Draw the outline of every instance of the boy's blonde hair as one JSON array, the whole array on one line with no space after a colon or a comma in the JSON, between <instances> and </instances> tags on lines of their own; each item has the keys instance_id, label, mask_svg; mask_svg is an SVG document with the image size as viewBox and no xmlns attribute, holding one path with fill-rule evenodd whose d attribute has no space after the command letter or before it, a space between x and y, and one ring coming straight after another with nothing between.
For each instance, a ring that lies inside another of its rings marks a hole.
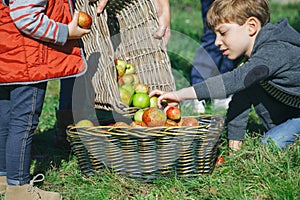
<instances>
[{"instance_id":1,"label":"boy's blonde hair","mask_svg":"<svg viewBox=\"0 0 300 200\"><path fill-rule=\"evenodd\" d=\"M249 17L256 17L260 22L262 27L263 26L270 21L270 10L268 0L215 0L211 6L207 14L207 24L208 28L214 30L216 26L222 23L228 23L233 22L238 24L243 25Z\"/></svg>"}]
</instances>

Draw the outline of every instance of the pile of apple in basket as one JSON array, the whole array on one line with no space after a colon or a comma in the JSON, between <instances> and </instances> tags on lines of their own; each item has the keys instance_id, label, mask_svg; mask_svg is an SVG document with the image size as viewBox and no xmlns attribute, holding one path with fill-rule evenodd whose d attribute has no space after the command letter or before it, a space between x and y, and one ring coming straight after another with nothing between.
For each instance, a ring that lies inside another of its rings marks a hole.
<instances>
[{"instance_id":1,"label":"pile of apple in basket","mask_svg":"<svg viewBox=\"0 0 300 200\"><path fill-rule=\"evenodd\" d=\"M117 122L114 124L109 124L118 127L147 127L170 126L198 126L199 124L198 120L194 117L181 117L181 112L179 107L171 106L166 106L167 102L162 102L163 105L165 103L164 109L159 109L158 106L157 97L155 96L149 97L149 86L141 83L137 74L135 74L135 66L121 59L115 59L115 65L118 75L118 87L120 94L120 100L126 105L135 107L139 108L132 117L132 121L130 124L123 122ZM81 125L86 125L86 123L79 122L75 125L79 126Z\"/></svg>"}]
</instances>

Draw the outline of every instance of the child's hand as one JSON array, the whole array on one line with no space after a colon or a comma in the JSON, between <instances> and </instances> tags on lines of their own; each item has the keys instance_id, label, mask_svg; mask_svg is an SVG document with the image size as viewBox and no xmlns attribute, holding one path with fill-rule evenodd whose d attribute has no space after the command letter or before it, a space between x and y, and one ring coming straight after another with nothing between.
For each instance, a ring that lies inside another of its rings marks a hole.
<instances>
[{"instance_id":1,"label":"child's hand","mask_svg":"<svg viewBox=\"0 0 300 200\"><path fill-rule=\"evenodd\" d=\"M174 104L178 104L180 101L192 99L196 99L197 97L194 89L192 88L194 87L188 87L177 91L171 92L164 92L159 90L155 90L151 91L149 95L150 97L155 96L159 96L158 99L158 105L161 109L162 105L163 104L161 104L163 100L166 100L169 106L173 106Z\"/></svg>"},{"instance_id":2,"label":"child's hand","mask_svg":"<svg viewBox=\"0 0 300 200\"><path fill-rule=\"evenodd\" d=\"M78 16L79 12L77 11L75 11L74 14L72 21L68 24L69 35L68 37L69 41L71 39L78 39L85 35L86 33L87 35L90 31L91 30L80 28L78 25Z\"/></svg>"},{"instance_id":3,"label":"child's hand","mask_svg":"<svg viewBox=\"0 0 300 200\"><path fill-rule=\"evenodd\" d=\"M175 93L177 92L164 92L160 90L152 90L149 95L150 97L154 96L158 96L158 104L159 108L170 106L172 106L177 105L180 100L179 96ZM165 103L166 101L167 105L162 105L164 101Z\"/></svg>"}]
</instances>

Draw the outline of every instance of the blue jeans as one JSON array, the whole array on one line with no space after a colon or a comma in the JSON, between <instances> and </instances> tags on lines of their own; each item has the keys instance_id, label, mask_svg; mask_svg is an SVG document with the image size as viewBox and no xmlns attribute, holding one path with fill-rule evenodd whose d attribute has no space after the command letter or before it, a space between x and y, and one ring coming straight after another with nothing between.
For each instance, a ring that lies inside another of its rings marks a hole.
<instances>
[{"instance_id":1,"label":"blue jeans","mask_svg":"<svg viewBox=\"0 0 300 200\"><path fill-rule=\"evenodd\" d=\"M251 110L251 106L253 106L258 116L266 130L267 130L264 136L262 136L261 141L266 144L272 139L274 143L278 148L283 149L298 139L296 135L300 135L300 109L289 106L282 103L278 101L263 89L260 84L256 84L248 88L238 92L233 95L226 116L226 123L228 138L230 140L244 140L244 135L247 129L247 124L249 117L249 113Z\"/></svg>"},{"instance_id":2,"label":"blue jeans","mask_svg":"<svg viewBox=\"0 0 300 200\"><path fill-rule=\"evenodd\" d=\"M68 78L66 79L61 79L60 82L60 88L59 105L59 109L57 110L72 110L72 101L73 89L75 78Z\"/></svg>"},{"instance_id":3,"label":"blue jeans","mask_svg":"<svg viewBox=\"0 0 300 200\"><path fill-rule=\"evenodd\" d=\"M265 144L271 143L269 141L273 141L276 146L280 149L284 149L289 145L296 141L300 136L300 118L292 118L281 124L269 130L265 135L261 137L261 142Z\"/></svg>"},{"instance_id":4,"label":"blue jeans","mask_svg":"<svg viewBox=\"0 0 300 200\"><path fill-rule=\"evenodd\" d=\"M206 22L206 15L210 7L214 0L201 0L201 6L202 18L204 26L204 32L201 38L201 46L197 49L196 54L194 60L193 66L190 73L190 81L191 85L201 82L210 77L226 72L231 71L234 67L240 61L230 61L227 57L223 56L219 48L220 47L215 46L214 42L216 37L214 32L205 26Z\"/></svg>"},{"instance_id":5,"label":"blue jeans","mask_svg":"<svg viewBox=\"0 0 300 200\"><path fill-rule=\"evenodd\" d=\"M39 121L39 117L41 113L45 95L47 82L28 85L22 85L0 86L0 164L0 176L7 176L7 181L9 185L21 185L29 183L30 179L31 150L32 138Z\"/></svg>"}]
</instances>

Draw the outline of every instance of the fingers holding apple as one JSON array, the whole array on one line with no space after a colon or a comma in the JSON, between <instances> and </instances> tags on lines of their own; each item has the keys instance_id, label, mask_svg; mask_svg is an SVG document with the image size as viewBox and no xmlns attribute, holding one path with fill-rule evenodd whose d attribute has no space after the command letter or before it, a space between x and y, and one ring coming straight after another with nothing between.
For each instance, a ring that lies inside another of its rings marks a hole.
<instances>
[{"instance_id":1,"label":"fingers holding apple","mask_svg":"<svg viewBox=\"0 0 300 200\"><path fill-rule=\"evenodd\" d=\"M79 12L77 11L75 11L73 17L72 21L68 24L68 38L69 40L74 39L78 39L85 35L86 34L90 33L90 30L88 29L81 28L78 24L79 16Z\"/></svg>"}]
</instances>

